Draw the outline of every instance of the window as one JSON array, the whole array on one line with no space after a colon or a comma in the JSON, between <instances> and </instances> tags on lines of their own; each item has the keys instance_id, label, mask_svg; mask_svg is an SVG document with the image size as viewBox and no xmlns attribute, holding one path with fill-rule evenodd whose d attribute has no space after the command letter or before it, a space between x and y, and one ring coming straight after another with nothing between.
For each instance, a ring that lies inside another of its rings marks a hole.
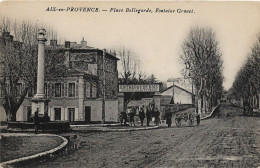
<instances>
[{"instance_id":1,"label":"window","mask_svg":"<svg viewBox=\"0 0 260 168\"><path fill-rule=\"evenodd\" d=\"M26 108L27 114L27 120L28 122L32 114L32 107L30 106L26 106L27 110Z\"/></svg>"},{"instance_id":2,"label":"window","mask_svg":"<svg viewBox=\"0 0 260 168\"><path fill-rule=\"evenodd\" d=\"M61 120L61 108L54 108L55 118L55 120Z\"/></svg>"},{"instance_id":3,"label":"window","mask_svg":"<svg viewBox=\"0 0 260 168\"><path fill-rule=\"evenodd\" d=\"M17 87L16 85L17 90L16 94L17 98L19 96L21 96L22 90L22 83L17 83Z\"/></svg>"},{"instance_id":4,"label":"window","mask_svg":"<svg viewBox=\"0 0 260 168\"><path fill-rule=\"evenodd\" d=\"M68 94L69 97L75 97L75 83L69 83Z\"/></svg>"},{"instance_id":5,"label":"window","mask_svg":"<svg viewBox=\"0 0 260 168\"><path fill-rule=\"evenodd\" d=\"M96 84L94 83L92 83L92 98L96 98L97 90Z\"/></svg>"},{"instance_id":6,"label":"window","mask_svg":"<svg viewBox=\"0 0 260 168\"><path fill-rule=\"evenodd\" d=\"M86 98L91 98L90 91L90 83L88 82L86 82L86 90L85 94Z\"/></svg>"},{"instance_id":7,"label":"window","mask_svg":"<svg viewBox=\"0 0 260 168\"><path fill-rule=\"evenodd\" d=\"M55 83L55 97L61 97L61 83Z\"/></svg>"},{"instance_id":8,"label":"window","mask_svg":"<svg viewBox=\"0 0 260 168\"><path fill-rule=\"evenodd\" d=\"M69 67L71 70L72 66L72 62L69 62Z\"/></svg>"},{"instance_id":9,"label":"window","mask_svg":"<svg viewBox=\"0 0 260 168\"><path fill-rule=\"evenodd\" d=\"M44 83L44 93L47 97L47 83Z\"/></svg>"},{"instance_id":10,"label":"window","mask_svg":"<svg viewBox=\"0 0 260 168\"><path fill-rule=\"evenodd\" d=\"M115 90L112 90L112 95L115 96L116 94Z\"/></svg>"},{"instance_id":11,"label":"window","mask_svg":"<svg viewBox=\"0 0 260 168\"><path fill-rule=\"evenodd\" d=\"M70 123L71 121L75 121L75 108L68 108L69 118Z\"/></svg>"}]
</instances>

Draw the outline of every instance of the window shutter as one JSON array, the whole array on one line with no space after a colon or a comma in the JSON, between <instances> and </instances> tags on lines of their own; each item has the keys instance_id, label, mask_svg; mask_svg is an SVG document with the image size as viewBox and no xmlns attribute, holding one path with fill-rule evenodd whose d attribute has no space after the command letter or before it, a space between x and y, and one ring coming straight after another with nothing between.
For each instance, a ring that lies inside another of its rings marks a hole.
<instances>
[{"instance_id":1,"label":"window shutter","mask_svg":"<svg viewBox=\"0 0 260 168\"><path fill-rule=\"evenodd\" d=\"M52 97L55 97L55 83L52 83Z\"/></svg>"},{"instance_id":2,"label":"window shutter","mask_svg":"<svg viewBox=\"0 0 260 168\"><path fill-rule=\"evenodd\" d=\"M64 84L65 83L61 83L61 97L64 97L65 96L64 91L65 93Z\"/></svg>"},{"instance_id":3,"label":"window shutter","mask_svg":"<svg viewBox=\"0 0 260 168\"><path fill-rule=\"evenodd\" d=\"M67 89L67 82L65 82L64 85L64 97L68 97L67 92L68 94Z\"/></svg>"},{"instance_id":4,"label":"window shutter","mask_svg":"<svg viewBox=\"0 0 260 168\"><path fill-rule=\"evenodd\" d=\"M47 91L47 95L45 96L50 97L51 97L51 83L47 83L47 89L48 87Z\"/></svg>"},{"instance_id":5,"label":"window shutter","mask_svg":"<svg viewBox=\"0 0 260 168\"><path fill-rule=\"evenodd\" d=\"M78 97L78 83L77 81L75 86L76 90L76 94L75 92L76 97Z\"/></svg>"},{"instance_id":6,"label":"window shutter","mask_svg":"<svg viewBox=\"0 0 260 168\"><path fill-rule=\"evenodd\" d=\"M83 93L85 99L86 97L86 81L84 81L83 88L84 86L83 90L84 94Z\"/></svg>"}]
</instances>

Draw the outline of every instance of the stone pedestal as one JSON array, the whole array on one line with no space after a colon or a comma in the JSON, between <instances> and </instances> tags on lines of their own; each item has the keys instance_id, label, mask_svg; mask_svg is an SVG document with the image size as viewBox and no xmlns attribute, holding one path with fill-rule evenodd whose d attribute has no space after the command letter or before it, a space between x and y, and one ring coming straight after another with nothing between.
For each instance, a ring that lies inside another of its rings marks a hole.
<instances>
[{"instance_id":1,"label":"stone pedestal","mask_svg":"<svg viewBox=\"0 0 260 168\"><path fill-rule=\"evenodd\" d=\"M34 113L37 109L38 107L39 111L39 115L40 114L48 113L48 103L51 101L48 99L36 99L34 98L30 101L32 101L32 114L34 114Z\"/></svg>"}]
</instances>

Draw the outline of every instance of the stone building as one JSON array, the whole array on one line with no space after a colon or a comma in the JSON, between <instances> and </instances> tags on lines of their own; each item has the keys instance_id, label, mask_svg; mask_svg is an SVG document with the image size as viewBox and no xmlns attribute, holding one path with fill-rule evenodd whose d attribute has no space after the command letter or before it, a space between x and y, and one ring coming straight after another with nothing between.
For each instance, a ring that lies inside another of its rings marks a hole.
<instances>
[{"instance_id":1,"label":"stone building","mask_svg":"<svg viewBox=\"0 0 260 168\"><path fill-rule=\"evenodd\" d=\"M87 42L83 39L79 45L75 42L66 41L64 45L57 45L57 40L51 40L49 46L46 46L46 52L54 50L57 52L57 57L60 57L61 62L56 62L63 65L62 71L57 71L54 77L50 77L46 73L45 78L44 91L47 98L51 100L48 105L48 113L52 121L83 121L87 123L92 122L100 122L102 119L102 103L103 87L105 91L105 121L117 121L118 117L118 102L117 98L118 90L118 80L117 61L119 60L115 55L108 53L104 50L99 49L87 46ZM31 100L35 93L31 87L28 92L27 96L17 112L17 121L27 121L32 113ZM1 120L6 119L2 111L5 111L1 105L0 109L1 113ZM25 86L22 80L18 85L21 85L21 89ZM103 79L105 85L103 86Z\"/></svg>"}]
</instances>

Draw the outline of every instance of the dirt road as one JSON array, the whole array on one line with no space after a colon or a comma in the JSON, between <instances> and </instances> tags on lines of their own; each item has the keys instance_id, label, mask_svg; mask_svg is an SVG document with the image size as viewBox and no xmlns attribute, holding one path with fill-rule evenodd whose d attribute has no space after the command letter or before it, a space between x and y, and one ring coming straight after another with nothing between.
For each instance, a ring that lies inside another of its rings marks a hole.
<instances>
[{"instance_id":1,"label":"dirt road","mask_svg":"<svg viewBox=\"0 0 260 168\"><path fill-rule=\"evenodd\" d=\"M26 166L33 167L256 167L260 166L260 117L248 117L240 116L241 112L239 108L228 105L223 105L220 109L220 117L202 121L200 126L189 127L185 125L179 128L175 127L169 128L164 127L160 129L128 132L92 133L77 133L78 137L81 142L81 148L70 155L61 156L50 161Z\"/></svg>"}]
</instances>

